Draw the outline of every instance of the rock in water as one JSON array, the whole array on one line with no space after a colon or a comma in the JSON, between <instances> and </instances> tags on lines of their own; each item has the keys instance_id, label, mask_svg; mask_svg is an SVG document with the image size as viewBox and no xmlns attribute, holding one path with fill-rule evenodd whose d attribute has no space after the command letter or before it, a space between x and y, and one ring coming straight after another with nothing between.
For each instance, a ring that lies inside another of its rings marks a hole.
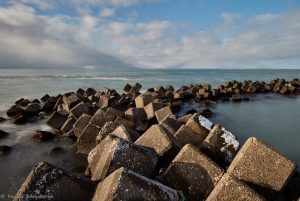
<instances>
[{"instance_id":1,"label":"rock in water","mask_svg":"<svg viewBox=\"0 0 300 201\"><path fill-rule=\"evenodd\" d=\"M276 196L276 192L280 192L286 185L295 172L296 167L295 163L279 153L275 150L269 146L265 144L256 138L252 137L247 140L234 159L229 167L227 171L230 175L232 175L245 182L252 185L261 193L265 196L270 197Z\"/></svg>"},{"instance_id":2,"label":"rock in water","mask_svg":"<svg viewBox=\"0 0 300 201\"><path fill-rule=\"evenodd\" d=\"M10 134L2 130L0 130L0 139L3 138L7 137L7 136Z\"/></svg>"},{"instance_id":3,"label":"rock in water","mask_svg":"<svg viewBox=\"0 0 300 201\"><path fill-rule=\"evenodd\" d=\"M76 201L91 200L93 196L95 189L95 184L88 179L78 175L70 173L67 171L54 166L46 162L41 162L33 168L28 176L15 196L14 201L37 200L46 200L69 201Z\"/></svg>"},{"instance_id":4,"label":"rock in water","mask_svg":"<svg viewBox=\"0 0 300 201\"><path fill-rule=\"evenodd\" d=\"M0 156L5 155L7 155L12 149L12 147L6 145L2 145L1 147L0 145Z\"/></svg>"},{"instance_id":5,"label":"rock in water","mask_svg":"<svg viewBox=\"0 0 300 201\"><path fill-rule=\"evenodd\" d=\"M50 132L46 131L38 131L34 134L33 138L34 140L41 141L47 141L55 138L56 136L56 135Z\"/></svg>"},{"instance_id":6,"label":"rock in water","mask_svg":"<svg viewBox=\"0 0 300 201\"><path fill-rule=\"evenodd\" d=\"M162 184L156 181L147 178L139 174L127 169L123 168L119 168L110 175L98 185L96 192L94 196L93 201L112 201L116 200L129 201L137 200L152 201L177 201L184 200L177 191Z\"/></svg>"},{"instance_id":7,"label":"rock in water","mask_svg":"<svg viewBox=\"0 0 300 201\"><path fill-rule=\"evenodd\" d=\"M7 120L3 117L0 117L0 123L5 121Z\"/></svg>"}]
</instances>

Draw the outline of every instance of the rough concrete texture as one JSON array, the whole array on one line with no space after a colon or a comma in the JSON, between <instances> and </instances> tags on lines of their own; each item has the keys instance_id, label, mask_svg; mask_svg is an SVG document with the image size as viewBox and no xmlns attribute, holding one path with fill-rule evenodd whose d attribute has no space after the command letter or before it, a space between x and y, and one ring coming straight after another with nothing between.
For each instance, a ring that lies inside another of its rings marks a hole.
<instances>
[{"instance_id":1,"label":"rough concrete texture","mask_svg":"<svg viewBox=\"0 0 300 201\"><path fill-rule=\"evenodd\" d=\"M76 137L79 137L86 126L89 122L91 120L92 116L86 114L82 114L80 118L77 120L73 126L74 132Z\"/></svg>"},{"instance_id":2,"label":"rough concrete texture","mask_svg":"<svg viewBox=\"0 0 300 201\"><path fill-rule=\"evenodd\" d=\"M117 117L123 118L124 116L124 112L121 111L111 107L110 106L107 110L107 112L111 114L116 116Z\"/></svg>"},{"instance_id":3,"label":"rough concrete texture","mask_svg":"<svg viewBox=\"0 0 300 201\"><path fill-rule=\"evenodd\" d=\"M93 201L131 201L135 200L156 201L178 201L183 200L180 195L177 191L166 186L156 181L147 178L130 170L123 168L119 168L110 175L98 185L96 192L94 196Z\"/></svg>"},{"instance_id":4,"label":"rough concrete texture","mask_svg":"<svg viewBox=\"0 0 300 201\"><path fill-rule=\"evenodd\" d=\"M260 195L244 183L226 173L225 173L221 179L210 194L206 200L207 201L221 201L219 200L226 201L233 201L237 200L252 201L264 201L265 199Z\"/></svg>"},{"instance_id":5,"label":"rough concrete texture","mask_svg":"<svg viewBox=\"0 0 300 201\"><path fill-rule=\"evenodd\" d=\"M237 153L239 146L239 142L238 142L233 134L224 128L217 124L213 128L205 139L201 146L200 150L211 158L217 163L223 167L225 167L229 165L230 164Z\"/></svg>"},{"instance_id":6,"label":"rough concrete texture","mask_svg":"<svg viewBox=\"0 0 300 201\"><path fill-rule=\"evenodd\" d=\"M147 117L148 121L149 120L155 117L155 111L156 111L164 107L164 104L162 103L149 103L148 105L144 107Z\"/></svg>"},{"instance_id":7,"label":"rough concrete texture","mask_svg":"<svg viewBox=\"0 0 300 201\"><path fill-rule=\"evenodd\" d=\"M192 201L204 200L209 194L217 183L222 177L224 171L216 164L210 159L202 153L195 147L193 145L187 144L181 150L161 177L162 181L167 185L175 189L181 190L188 199Z\"/></svg>"},{"instance_id":8,"label":"rough concrete texture","mask_svg":"<svg viewBox=\"0 0 300 201\"><path fill-rule=\"evenodd\" d=\"M154 99L154 97L150 95L142 94L140 95L135 98L135 102L136 108L143 108L153 101Z\"/></svg>"},{"instance_id":9,"label":"rough concrete texture","mask_svg":"<svg viewBox=\"0 0 300 201\"><path fill-rule=\"evenodd\" d=\"M77 141L77 145L78 153L84 155L88 155L91 150L96 146L96 138L101 129L98 127L91 124L88 124L82 132L80 136L78 137Z\"/></svg>"},{"instance_id":10,"label":"rough concrete texture","mask_svg":"<svg viewBox=\"0 0 300 201\"><path fill-rule=\"evenodd\" d=\"M269 146L265 144L256 138L251 136L245 143L232 162L227 171L230 174L234 176L247 183L260 187L277 191L281 191L285 186L294 173L296 168L296 164Z\"/></svg>"},{"instance_id":11,"label":"rough concrete texture","mask_svg":"<svg viewBox=\"0 0 300 201\"><path fill-rule=\"evenodd\" d=\"M201 115L197 114L195 114L187 121L186 126L187 126L202 138L205 139L209 133L209 130L199 123L199 116Z\"/></svg>"},{"instance_id":12,"label":"rough concrete texture","mask_svg":"<svg viewBox=\"0 0 300 201\"><path fill-rule=\"evenodd\" d=\"M75 118L76 119L77 119L83 114L89 114L89 116L92 112L87 105L88 104L86 104L82 102L78 104L73 108L72 108L70 112Z\"/></svg>"},{"instance_id":13,"label":"rough concrete texture","mask_svg":"<svg viewBox=\"0 0 300 201\"><path fill-rule=\"evenodd\" d=\"M182 122L178 121L176 117L174 116L176 115L172 115L165 117L160 123L160 125L170 132L170 133L174 135L176 132L183 124Z\"/></svg>"},{"instance_id":14,"label":"rough concrete texture","mask_svg":"<svg viewBox=\"0 0 300 201\"><path fill-rule=\"evenodd\" d=\"M92 152L89 156L89 163L97 164L94 169L94 171L91 167L92 178L91 179L95 181L103 180L107 176L120 167L124 167L146 176L148 177L152 177L155 169L158 158L154 150L149 149L135 144L117 137L113 135L109 135L104 141L104 143L100 143ZM97 155L99 157L94 157L93 155Z\"/></svg>"},{"instance_id":15,"label":"rough concrete texture","mask_svg":"<svg viewBox=\"0 0 300 201\"><path fill-rule=\"evenodd\" d=\"M112 133L114 135L118 137L128 141L133 142L141 136L134 130L130 128L123 125L121 125L117 127Z\"/></svg>"},{"instance_id":16,"label":"rough concrete texture","mask_svg":"<svg viewBox=\"0 0 300 201\"><path fill-rule=\"evenodd\" d=\"M135 123L129 120L123 118L117 117L114 122L120 125L123 125L130 128L134 128L135 127Z\"/></svg>"},{"instance_id":17,"label":"rough concrete texture","mask_svg":"<svg viewBox=\"0 0 300 201\"><path fill-rule=\"evenodd\" d=\"M73 116L69 115L68 119L66 121L62 127L61 129L62 133L66 133L73 129L73 125L75 124L76 120Z\"/></svg>"},{"instance_id":18,"label":"rough concrete texture","mask_svg":"<svg viewBox=\"0 0 300 201\"><path fill-rule=\"evenodd\" d=\"M185 124L186 122L187 124L187 121L194 115L190 114L186 114L188 115L183 116L178 119L179 121Z\"/></svg>"},{"instance_id":19,"label":"rough concrete texture","mask_svg":"<svg viewBox=\"0 0 300 201\"><path fill-rule=\"evenodd\" d=\"M179 143L183 146L187 144L191 144L197 147L199 147L202 143L204 140L205 139L201 136L197 134L191 129L187 126L186 125L182 125L179 129L174 135L174 136Z\"/></svg>"},{"instance_id":20,"label":"rough concrete texture","mask_svg":"<svg viewBox=\"0 0 300 201\"><path fill-rule=\"evenodd\" d=\"M165 106L167 107L164 107L156 111L155 110L155 115L158 122L162 121L162 120L168 116L173 115L172 111L170 106Z\"/></svg>"},{"instance_id":21,"label":"rough concrete texture","mask_svg":"<svg viewBox=\"0 0 300 201\"><path fill-rule=\"evenodd\" d=\"M52 200L67 201L71 200L74 201L91 200L94 194L96 187L96 185L88 179L78 175L76 175L45 162L41 162L33 168L28 176L15 196L14 201L41 200Z\"/></svg>"},{"instance_id":22,"label":"rough concrete texture","mask_svg":"<svg viewBox=\"0 0 300 201\"><path fill-rule=\"evenodd\" d=\"M106 122L99 132L96 138L96 144L99 144L106 136L114 131L120 124L110 121Z\"/></svg>"},{"instance_id":23,"label":"rough concrete texture","mask_svg":"<svg viewBox=\"0 0 300 201\"><path fill-rule=\"evenodd\" d=\"M47 122L47 125L54 129L58 131L60 131L60 130L68 118L68 115L66 114L61 113L57 112L54 112L50 117Z\"/></svg>"},{"instance_id":24,"label":"rough concrete texture","mask_svg":"<svg viewBox=\"0 0 300 201\"><path fill-rule=\"evenodd\" d=\"M92 125L97 126L95 127L99 127L101 128L106 122L110 121L114 121L115 117L115 116L103 110L99 109L94 115L90 121L89 123Z\"/></svg>"},{"instance_id":25,"label":"rough concrete texture","mask_svg":"<svg viewBox=\"0 0 300 201\"><path fill-rule=\"evenodd\" d=\"M142 135L142 136L135 141L135 144L147 147L154 149L159 156L162 156L169 151L173 149L174 149L179 151L179 145L173 135L166 130L161 126L157 124L152 126Z\"/></svg>"},{"instance_id":26,"label":"rough concrete texture","mask_svg":"<svg viewBox=\"0 0 300 201\"><path fill-rule=\"evenodd\" d=\"M126 119L130 120L131 121L136 122L140 121L143 122L147 120L147 116L145 111L144 108L129 108L129 109L125 111L125 115Z\"/></svg>"}]
</instances>

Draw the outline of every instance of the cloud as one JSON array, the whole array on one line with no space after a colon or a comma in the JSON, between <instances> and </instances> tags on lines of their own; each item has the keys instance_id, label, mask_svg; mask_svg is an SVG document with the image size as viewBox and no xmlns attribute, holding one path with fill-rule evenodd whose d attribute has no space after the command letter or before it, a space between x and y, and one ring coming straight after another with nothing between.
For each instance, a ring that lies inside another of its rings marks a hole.
<instances>
[{"instance_id":1,"label":"cloud","mask_svg":"<svg viewBox=\"0 0 300 201\"><path fill-rule=\"evenodd\" d=\"M74 16L61 14L45 15L40 14L27 2L38 3L38 1L30 0L21 0L28 3L15 3L8 7L0 7L0 51L1 67L63 67L104 66L135 66L145 68L170 68L174 67L183 68L299 68L300 58L300 11L296 10L280 14L268 13L247 17L238 14L226 13L220 13L222 21L218 24L205 29L200 29L189 34L184 30L188 28L170 20L153 20L143 21L119 19L117 13L109 13L116 11L117 7L134 5L143 2L150 2L151 0L140 1L130 0L121 1L115 0L111 1L105 0L87 0L87 5L101 5L101 9L97 14L90 12L83 12ZM84 1L74 0L64 0L68 1L77 2L79 6ZM116 16L107 19L107 17L115 14Z\"/></svg>"},{"instance_id":2,"label":"cloud","mask_svg":"<svg viewBox=\"0 0 300 201\"><path fill-rule=\"evenodd\" d=\"M100 16L105 17L113 16L115 14L115 10L110 8L105 8L107 7L103 8L100 12Z\"/></svg>"},{"instance_id":3,"label":"cloud","mask_svg":"<svg viewBox=\"0 0 300 201\"><path fill-rule=\"evenodd\" d=\"M69 67L81 67L89 65L109 67L115 67L130 66L129 64L115 57L95 49L76 39L76 33L80 33L80 31L76 25L70 25L64 22L64 20L70 20L69 17L60 16L55 17L37 16L34 9L20 4L14 4L16 5L6 8L0 8L0 53L1 67L4 68L10 67L33 68ZM91 16L86 16L81 19L82 24L79 25L91 30L95 24L95 20ZM64 36L68 33L68 37ZM72 34L75 35L72 39Z\"/></svg>"}]
</instances>

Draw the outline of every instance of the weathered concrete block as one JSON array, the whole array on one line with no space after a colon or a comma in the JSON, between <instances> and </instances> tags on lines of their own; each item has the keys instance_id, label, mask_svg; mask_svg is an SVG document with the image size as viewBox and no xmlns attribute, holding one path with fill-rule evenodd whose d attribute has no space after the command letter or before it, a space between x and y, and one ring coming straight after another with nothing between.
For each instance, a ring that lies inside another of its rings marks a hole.
<instances>
[{"instance_id":1,"label":"weathered concrete block","mask_svg":"<svg viewBox=\"0 0 300 201\"><path fill-rule=\"evenodd\" d=\"M121 111L117 109L110 107L107 109L107 112L117 117L123 118L124 116L124 112Z\"/></svg>"},{"instance_id":2,"label":"weathered concrete block","mask_svg":"<svg viewBox=\"0 0 300 201\"><path fill-rule=\"evenodd\" d=\"M77 145L78 153L84 155L88 155L91 150L96 146L96 138L101 129L102 128L89 123L82 132L80 136L78 137L77 141Z\"/></svg>"},{"instance_id":3,"label":"weathered concrete block","mask_svg":"<svg viewBox=\"0 0 300 201\"><path fill-rule=\"evenodd\" d=\"M96 144L99 144L105 137L116 129L120 124L110 121L108 122L106 122L99 132L96 138Z\"/></svg>"},{"instance_id":4,"label":"weathered concrete block","mask_svg":"<svg viewBox=\"0 0 300 201\"><path fill-rule=\"evenodd\" d=\"M130 128L134 128L135 127L135 123L129 120L123 118L117 117L114 122L120 124L118 125L123 125Z\"/></svg>"},{"instance_id":5,"label":"weathered concrete block","mask_svg":"<svg viewBox=\"0 0 300 201\"><path fill-rule=\"evenodd\" d=\"M92 116L86 114L82 114L80 118L75 122L73 126L74 132L76 137L79 137L80 136L82 132L88 124L92 117Z\"/></svg>"},{"instance_id":6,"label":"weathered concrete block","mask_svg":"<svg viewBox=\"0 0 300 201\"><path fill-rule=\"evenodd\" d=\"M242 200L255 201L263 201L265 200L262 196L257 193L243 182L242 182L226 173L225 173L221 179L210 194L206 200L207 201L221 201L219 200L226 201Z\"/></svg>"},{"instance_id":7,"label":"weathered concrete block","mask_svg":"<svg viewBox=\"0 0 300 201\"><path fill-rule=\"evenodd\" d=\"M86 97L88 97L96 94L96 90L92 88L87 88L83 96Z\"/></svg>"},{"instance_id":8,"label":"weathered concrete block","mask_svg":"<svg viewBox=\"0 0 300 201\"><path fill-rule=\"evenodd\" d=\"M187 126L186 125L182 125L177 131L174 135L174 136L179 143L183 146L187 144L191 144L197 147L199 147L202 143L204 140L203 136L199 135L196 133L191 129Z\"/></svg>"},{"instance_id":9,"label":"weathered concrete block","mask_svg":"<svg viewBox=\"0 0 300 201\"><path fill-rule=\"evenodd\" d=\"M79 175L76 175L45 162L41 162L34 167L31 171L27 178L24 182L14 198L14 201L27 200L56 200L65 201L69 200L78 201L87 200L91 200L96 189L96 185L88 179L83 177Z\"/></svg>"},{"instance_id":10,"label":"weathered concrete block","mask_svg":"<svg viewBox=\"0 0 300 201\"><path fill-rule=\"evenodd\" d=\"M177 130L184 124L177 120L178 119L174 116L176 115L170 115L163 119L160 123L161 126L167 130L172 134L174 135L177 131Z\"/></svg>"},{"instance_id":11,"label":"weathered concrete block","mask_svg":"<svg viewBox=\"0 0 300 201\"><path fill-rule=\"evenodd\" d=\"M132 142L136 141L140 136L136 131L130 128L123 125L121 125L117 127L112 133L114 135L125 140Z\"/></svg>"},{"instance_id":12,"label":"weathered concrete block","mask_svg":"<svg viewBox=\"0 0 300 201\"><path fill-rule=\"evenodd\" d=\"M135 144L147 147L154 149L159 156L162 156L172 149L180 150L179 149L180 146L172 134L170 133L161 126L157 124L152 126L144 133L144 134L135 141Z\"/></svg>"},{"instance_id":13,"label":"weathered concrete block","mask_svg":"<svg viewBox=\"0 0 300 201\"><path fill-rule=\"evenodd\" d=\"M94 196L93 201L111 201L118 200L127 201L138 200L151 201L149 200L156 201L178 201L182 200L179 193L175 190L168 187L158 182L147 178L130 170L123 168L119 168L111 174L104 180L99 184L96 191Z\"/></svg>"},{"instance_id":14,"label":"weathered concrete block","mask_svg":"<svg viewBox=\"0 0 300 201\"><path fill-rule=\"evenodd\" d=\"M129 120L135 122L142 121L140 122L145 122L147 120L147 116L145 112L144 108L129 108L129 109L125 111L125 117Z\"/></svg>"},{"instance_id":15,"label":"weathered concrete block","mask_svg":"<svg viewBox=\"0 0 300 201\"><path fill-rule=\"evenodd\" d=\"M203 138L205 139L210 131L213 124L207 119L201 115L197 114L194 114L188 121L186 124L186 126L187 126L197 134Z\"/></svg>"},{"instance_id":16,"label":"weathered concrete block","mask_svg":"<svg viewBox=\"0 0 300 201\"><path fill-rule=\"evenodd\" d=\"M200 148L202 152L209 156L212 159L222 167L226 167L230 164L237 153L239 147L239 143L236 139L234 135L229 131L217 124L213 128L205 139Z\"/></svg>"},{"instance_id":17,"label":"weathered concrete block","mask_svg":"<svg viewBox=\"0 0 300 201\"><path fill-rule=\"evenodd\" d=\"M92 180L96 181L104 179L108 175L120 167L124 167L143 175L149 177L153 176L154 170L158 161L156 153L152 150L135 144L117 137L113 135L109 135L89 154L89 162L92 175Z\"/></svg>"},{"instance_id":18,"label":"weathered concrete block","mask_svg":"<svg viewBox=\"0 0 300 201\"><path fill-rule=\"evenodd\" d=\"M184 116L183 116L178 119L179 121L185 124L186 122L187 124L187 121L194 115L192 114L188 114Z\"/></svg>"},{"instance_id":19,"label":"weathered concrete block","mask_svg":"<svg viewBox=\"0 0 300 201\"><path fill-rule=\"evenodd\" d=\"M91 115L92 113L91 106L91 104L89 108L86 103L81 102L81 103L78 104L70 110L70 112L74 117L76 120L80 118L79 117L83 114L86 114Z\"/></svg>"},{"instance_id":20,"label":"weathered concrete block","mask_svg":"<svg viewBox=\"0 0 300 201\"><path fill-rule=\"evenodd\" d=\"M110 121L114 121L115 117L115 116L103 110L99 109L94 115L90 121L89 123L93 125L98 127L102 127L106 122Z\"/></svg>"},{"instance_id":21,"label":"weathered concrete block","mask_svg":"<svg viewBox=\"0 0 300 201\"><path fill-rule=\"evenodd\" d=\"M143 108L154 100L154 97L150 95L142 94L141 94L135 98L135 102L136 108Z\"/></svg>"},{"instance_id":22,"label":"weathered concrete block","mask_svg":"<svg viewBox=\"0 0 300 201\"><path fill-rule=\"evenodd\" d=\"M58 112L54 112L50 117L47 122L47 125L54 129L58 131L60 131L62 127L68 118L68 114L63 114Z\"/></svg>"},{"instance_id":23,"label":"weathered concrete block","mask_svg":"<svg viewBox=\"0 0 300 201\"><path fill-rule=\"evenodd\" d=\"M193 145L187 144L181 150L161 177L161 178L165 184L175 189L183 191L184 195L190 200L193 201L204 200L209 194L217 183L221 178L224 171L216 164L210 159L202 153L195 147Z\"/></svg>"},{"instance_id":24,"label":"weathered concrete block","mask_svg":"<svg viewBox=\"0 0 300 201\"><path fill-rule=\"evenodd\" d=\"M227 171L230 174L234 176L247 183L252 184L256 186L277 191L281 191L285 186L291 177L294 173L296 166L296 164L269 146L265 144L256 138L250 137L245 143L232 162Z\"/></svg>"},{"instance_id":25,"label":"weathered concrete block","mask_svg":"<svg viewBox=\"0 0 300 201\"><path fill-rule=\"evenodd\" d=\"M64 94L62 98L63 101L66 108L68 112L74 107L81 102L80 101L80 100L75 93L71 92L71 93Z\"/></svg>"},{"instance_id":26,"label":"weathered concrete block","mask_svg":"<svg viewBox=\"0 0 300 201\"><path fill-rule=\"evenodd\" d=\"M24 109L20 106L18 105L14 105L12 106L8 109L6 113L8 115L6 116L12 117L17 115L21 113L24 113Z\"/></svg>"},{"instance_id":27,"label":"weathered concrete block","mask_svg":"<svg viewBox=\"0 0 300 201\"><path fill-rule=\"evenodd\" d=\"M67 120L65 122L61 129L62 133L66 133L73 129L73 125L75 124L76 120L73 116L69 116Z\"/></svg>"},{"instance_id":28,"label":"weathered concrete block","mask_svg":"<svg viewBox=\"0 0 300 201\"><path fill-rule=\"evenodd\" d=\"M138 83L135 83L130 90L130 94L131 93L135 94L139 92L142 87L142 85Z\"/></svg>"},{"instance_id":29,"label":"weathered concrete block","mask_svg":"<svg viewBox=\"0 0 300 201\"><path fill-rule=\"evenodd\" d=\"M124 92L129 93L132 87L131 85L127 84L126 84L123 89Z\"/></svg>"},{"instance_id":30,"label":"weathered concrete block","mask_svg":"<svg viewBox=\"0 0 300 201\"><path fill-rule=\"evenodd\" d=\"M167 107L164 107L156 111L155 110L155 115L158 121L159 122L163 120L165 118L170 115L173 115L172 111L170 106L165 106Z\"/></svg>"},{"instance_id":31,"label":"weathered concrete block","mask_svg":"<svg viewBox=\"0 0 300 201\"><path fill-rule=\"evenodd\" d=\"M164 107L164 104L162 103L149 103L148 105L144 107L147 117L148 121L149 120L155 117L155 111L156 111Z\"/></svg>"}]
</instances>

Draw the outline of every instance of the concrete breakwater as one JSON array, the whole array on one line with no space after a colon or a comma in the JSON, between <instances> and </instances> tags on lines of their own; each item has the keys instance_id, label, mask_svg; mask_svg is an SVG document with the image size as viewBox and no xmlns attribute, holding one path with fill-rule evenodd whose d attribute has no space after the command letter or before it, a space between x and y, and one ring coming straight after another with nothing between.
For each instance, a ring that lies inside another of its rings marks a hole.
<instances>
[{"instance_id":1,"label":"concrete breakwater","mask_svg":"<svg viewBox=\"0 0 300 201\"><path fill-rule=\"evenodd\" d=\"M38 131L33 139L48 141L60 133L77 141L78 154L85 156L89 164L84 175L79 176L47 163L41 163L35 166L14 199L25 200L27 196L34 198L51 198L55 200L182 200L239 200L243 198L247 200L275 200L285 192L292 199L298 199L297 178L295 174L295 164L284 156L258 139L251 138L239 149L239 144L232 133L220 125L215 125L206 118L211 114L209 110L203 110L201 114L191 111L187 115L180 117L173 116L175 112L182 103L191 100L211 102L229 100L237 101L246 100L249 94L267 92L279 92L283 94L297 94L299 90L299 80L288 81L277 79L268 84L260 82L249 82L240 83L235 81L226 83L217 89L213 89L208 85L183 86L177 91L171 86L148 89L143 95L139 92L141 88L141 84L125 85L123 95L107 88L97 91L93 89L81 90L54 97L46 95L39 100L30 101L25 99L20 100L8 110L7 114L14 123L32 122L37 118L49 118L43 115L51 114L47 124L58 132L54 133Z\"/></svg>"}]
</instances>

